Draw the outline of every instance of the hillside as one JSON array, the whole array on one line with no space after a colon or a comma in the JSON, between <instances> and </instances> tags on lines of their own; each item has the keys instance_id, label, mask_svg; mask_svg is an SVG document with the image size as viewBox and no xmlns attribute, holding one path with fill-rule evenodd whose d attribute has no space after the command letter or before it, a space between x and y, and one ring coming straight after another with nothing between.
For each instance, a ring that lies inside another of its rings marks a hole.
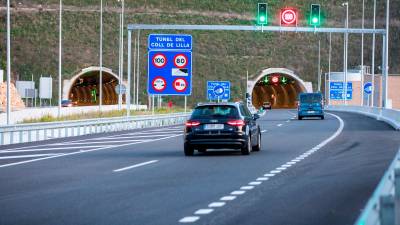
<instances>
[{"instance_id":1,"label":"hillside","mask_svg":"<svg viewBox=\"0 0 400 225\"><path fill-rule=\"evenodd\" d=\"M328 69L328 34L232 32L213 32L198 31L194 32L184 32L194 35L194 83L193 96L189 98L189 102L196 102L199 98L204 100L205 92L205 81L210 80L232 80L234 98L243 98L246 69L252 76L261 69L267 67L285 67L296 71L303 79L315 82L317 76L318 40L321 39L322 57L322 69L325 73ZM13 2L12 19L12 62L13 79L30 79L32 73L37 81L42 73L57 77L58 55L58 0L22 0ZM200 0L165 0L161 2L153 0L126 0L126 23L167 24L232 24L253 25L257 1L244 1L236 0L222 1ZM99 0L70 0L64 2L63 27L64 37L63 76L72 76L74 72L90 65L98 65L99 51ZM293 6L298 8L303 18L302 25L306 25L305 17L310 3L320 3L325 11L326 27L343 27L345 10L340 5L342 1L330 0L301 1L289 0L282 1L269 0L270 21L276 26L275 15L283 6ZM119 5L117 1L103 0L105 6L104 21L104 65L118 72ZM391 32L390 73L400 73L400 19L400 1L391 1ZM332 35L333 48L332 71L342 71L343 35ZM361 41L360 35L350 35L349 68L359 65ZM141 84L146 84L147 62L146 54L147 48L147 36L151 31L142 31L140 35L141 75ZM350 27L361 27L361 0L351 0ZM5 7L0 8L1 17L0 38L1 68L5 68L5 23ZM384 27L384 9L386 1L378 0L377 27ZM366 34L365 64L369 66L371 59L371 51L367 44L372 42L372 37ZM377 41L377 65L381 65L381 37ZM366 18L372 18L372 0L367 0ZM142 102L146 101L146 87L141 85ZM367 19L365 27L372 27L372 19ZM55 97L57 84L53 84Z\"/></svg>"}]
</instances>

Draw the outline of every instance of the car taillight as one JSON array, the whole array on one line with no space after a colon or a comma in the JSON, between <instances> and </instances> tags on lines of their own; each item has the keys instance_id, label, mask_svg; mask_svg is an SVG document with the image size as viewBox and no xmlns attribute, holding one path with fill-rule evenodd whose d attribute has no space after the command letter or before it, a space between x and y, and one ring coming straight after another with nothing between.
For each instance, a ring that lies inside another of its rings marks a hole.
<instances>
[{"instance_id":1,"label":"car taillight","mask_svg":"<svg viewBox=\"0 0 400 225\"><path fill-rule=\"evenodd\" d=\"M231 120L227 122L228 125L235 126L244 126L245 124L246 123L242 120Z\"/></svg>"},{"instance_id":2,"label":"car taillight","mask_svg":"<svg viewBox=\"0 0 400 225\"><path fill-rule=\"evenodd\" d=\"M198 121L187 121L186 123L186 127L193 127L201 125L200 124L200 122Z\"/></svg>"}]
</instances>

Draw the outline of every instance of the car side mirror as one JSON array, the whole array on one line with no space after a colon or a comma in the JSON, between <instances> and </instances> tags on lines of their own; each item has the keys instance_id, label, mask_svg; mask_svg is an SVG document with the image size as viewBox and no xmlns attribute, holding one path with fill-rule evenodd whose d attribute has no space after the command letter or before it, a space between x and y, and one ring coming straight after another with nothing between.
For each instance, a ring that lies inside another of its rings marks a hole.
<instances>
[{"instance_id":1,"label":"car side mirror","mask_svg":"<svg viewBox=\"0 0 400 225\"><path fill-rule=\"evenodd\" d=\"M260 115L258 114L253 114L253 119L256 120L260 118Z\"/></svg>"}]
</instances>

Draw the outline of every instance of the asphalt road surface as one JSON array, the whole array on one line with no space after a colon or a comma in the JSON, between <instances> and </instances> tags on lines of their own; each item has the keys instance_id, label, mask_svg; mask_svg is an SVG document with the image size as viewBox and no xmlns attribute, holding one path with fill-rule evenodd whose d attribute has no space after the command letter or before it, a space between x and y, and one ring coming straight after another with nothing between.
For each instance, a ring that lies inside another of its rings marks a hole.
<instances>
[{"instance_id":1,"label":"asphalt road surface","mask_svg":"<svg viewBox=\"0 0 400 225\"><path fill-rule=\"evenodd\" d=\"M204 154L197 153L192 157L184 157L183 152L182 126L147 129L63 139L22 145L0 147L0 224L47 224L51 225L60 224L132 224L145 225L187 224L295 225L339 225L353 224L400 146L400 135L388 125L364 116L348 113L335 113L327 115L325 120L296 120L294 110L272 110L258 121L262 129L262 150L243 157L239 151L226 150L210 151Z\"/></svg>"}]
</instances>

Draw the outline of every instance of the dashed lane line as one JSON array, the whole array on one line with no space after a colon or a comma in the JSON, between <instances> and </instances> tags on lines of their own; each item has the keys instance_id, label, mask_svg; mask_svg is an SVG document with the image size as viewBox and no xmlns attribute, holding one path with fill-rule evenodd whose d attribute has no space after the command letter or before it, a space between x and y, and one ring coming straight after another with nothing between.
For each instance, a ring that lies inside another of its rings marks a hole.
<instances>
[{"instance_id":1,"label":"dashed lane line","mask_svg":"<svg viewBox=\"0 0 400 225\"><path fill-rule=\"evenodd\" d=\"M147 165L152 164L158 162L158 160L153 160L149 161L137 164L131 166L125 167L118 169L112 171L114 172L120 172L128 170L135 168L141 167Z\"/></svg>"},{"instance_id":2,"label":"dashed lane line","mask_svg":"<svg viewBox=\"0 0 400 225\"><path fill-rule=\"evenodd\" d=\"M343 120L339 117L333 114L328 113L338 119L340 124L338 128L335 133L315 147L308 151L307 151L294 159L283 164L263 175L263 177L259 177L254 181L250 182L247 186L241 186L240 190L231 192L230 195L237 196L243 196L246 192L251 190L272 178L282 172L285 172L285 170L299 162L305 159L312 154L313 154L340 135L342 133L344 126ZM208 205L209 209L213 206L221 207L225 206L228 202L234 200L226 197L229 196L225 196L221 198L219 202L214 202ZM191 216L182 218L179 222L182 223L191 223L195 222L201 218L198 216L195 217ZM194 215L200 215L196 214L197 210ZM212 211L206 214L210 214Z\"/></svg>"}]
</instances>

